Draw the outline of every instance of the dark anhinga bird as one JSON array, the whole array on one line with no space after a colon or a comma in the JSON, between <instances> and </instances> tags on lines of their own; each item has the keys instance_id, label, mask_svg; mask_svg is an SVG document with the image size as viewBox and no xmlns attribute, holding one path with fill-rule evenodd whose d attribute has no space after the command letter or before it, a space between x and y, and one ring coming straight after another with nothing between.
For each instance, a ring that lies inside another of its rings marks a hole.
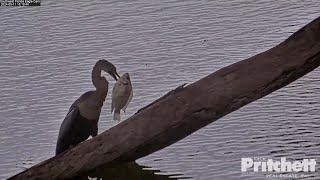
<instances>
[{"instance_id":1,"label":"dark anhinga bird","mask_svg":"<svg viewBox=\"0 0 320 180\"><path fill-rule=\"evenodd\" d=\"M105 77L101 76L101 72L102 70L108 73L117 81L117 77L120 77L117 72L115 66L111 63L105 60L98 60L95 65L92 72L92 82L96 89L95 91L89 91L80 96L71 106L64 120L61 125L58 137L56 148L56 155L74 146L87 139L90 135L93 137L97 135L98 131L98 126L97 126L100 115L101 109L102 107L108 92L108 82Z\"/></svg>"}]
</instances>

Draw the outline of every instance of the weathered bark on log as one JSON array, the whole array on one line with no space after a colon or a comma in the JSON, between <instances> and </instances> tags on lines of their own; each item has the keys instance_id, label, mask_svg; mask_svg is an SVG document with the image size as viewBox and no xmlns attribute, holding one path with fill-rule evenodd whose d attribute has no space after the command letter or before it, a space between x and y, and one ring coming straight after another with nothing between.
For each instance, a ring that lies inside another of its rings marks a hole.
<instances>
[{"instance_id":1,"label":"weathered bark on log","mask_svg":"<svg viewBox=\"0 0 320 180\"><path fill-rule=\"evenodd\" d=\"M59 155L29 169L13 177L12 179L58 179L75 177L101 166L124 162L132 161L147 155L163 148L189 135L197 130L222 117L238 109L251 102L261 98L303 76L316 68L320 65L320 17L319 17L295 33L282 43L267 51L219 70L196 82L185 87L181 87L169 93L158 101L143 109L136 114L125 121L90 140L86 141L75 147Z\"/></svg>"}]
</instances>

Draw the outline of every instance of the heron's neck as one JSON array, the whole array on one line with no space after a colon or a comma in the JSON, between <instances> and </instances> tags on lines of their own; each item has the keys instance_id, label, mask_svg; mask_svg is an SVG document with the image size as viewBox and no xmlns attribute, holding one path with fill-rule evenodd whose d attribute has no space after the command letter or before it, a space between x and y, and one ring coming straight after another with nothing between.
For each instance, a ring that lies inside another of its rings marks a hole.
<instances>
[{"instance_id":1,"label":"heron's neck","mask_svg":"<svg viewBox=\"0 0 320 180\"><path fill-rule=\"evenodd\" d=\"M104 85L99 85L96 89L95 93L97 98L99 99L103 99L103 101L104 101L107 95L108 91L108 84L102 84Z\"/></svg>"},{"instance_id":2,"label":"heron's neck","mask_svg":"<svg viewBox=\"0 0 320 180\"><path fill-rule=\"evenodd\" d=\"M101 78L101 73L102 69L100 68L98 67L100 66L94 66L93 70L92 71L92 82L95 87L98 88L99 79Z\"/></svg>"},{"instance_id":3,"label":"heron's neck","mask_svg":"<svg viewBox=\"0 0 320 180\"><path fill-rule=\"evenodd\" d=\"M95 109L97 110L102 108L100 107L102 107L107 95L107 93L99 91L95 90L97 91L93 91L93 92L89 98L87 99L86 106L89 109Z\"/></svg>"}]
</instances>

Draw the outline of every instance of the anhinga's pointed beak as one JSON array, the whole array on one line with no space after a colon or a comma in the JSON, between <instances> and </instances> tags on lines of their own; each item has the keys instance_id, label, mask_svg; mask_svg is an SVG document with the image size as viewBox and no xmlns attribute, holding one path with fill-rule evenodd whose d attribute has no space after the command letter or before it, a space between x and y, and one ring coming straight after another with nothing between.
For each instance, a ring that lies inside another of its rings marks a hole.
<instances>
[{"instance_id":1,"label":"anhinga's pointed beak","mask_svg":"<svg viewBox=\"0 0 320 180\"><path fill-rule=\"evenodd\" d=\"M118 78L120 78L120 76L116 71L115 73Z\"/></svg>"},{"instance_id":2,"label":"anhinga's pointed beak","mask_svg":"<svg viewBox=\"0 0 320 180\"><path fill-rule=\"evenodd\" d=\"M120 77L119 75L115 70L114 74L113 72L109 73L117 82L117 77L121 78Z\"/></svg>"}]
</instances>

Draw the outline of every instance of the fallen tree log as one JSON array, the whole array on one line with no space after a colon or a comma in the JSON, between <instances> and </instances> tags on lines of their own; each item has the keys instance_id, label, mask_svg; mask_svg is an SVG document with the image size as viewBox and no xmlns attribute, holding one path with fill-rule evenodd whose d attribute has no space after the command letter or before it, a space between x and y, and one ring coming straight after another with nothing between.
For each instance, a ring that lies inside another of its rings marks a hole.
<instances>
[{"instance_id":1,"label":"fallen tree log","mask_svg":"<svg viewBox=\"0 0 320 180\"><path fill-rule=\"evenodd\" d=\"M196 82L185 87L182 86L170 92L166 95L148 106L140 110L134 115L125 121L95 137L57 156L43 162L11 178L12 179L63 179L76 177L81 175L101 166L133 161L168 146L189 135L197 130L238 109L251 102L263 97L303 76L316 68L320 65L320 17L319 17L292 35L286 40L273 48L265 52L223 68Z\"/></svg>"}]
</instances>

